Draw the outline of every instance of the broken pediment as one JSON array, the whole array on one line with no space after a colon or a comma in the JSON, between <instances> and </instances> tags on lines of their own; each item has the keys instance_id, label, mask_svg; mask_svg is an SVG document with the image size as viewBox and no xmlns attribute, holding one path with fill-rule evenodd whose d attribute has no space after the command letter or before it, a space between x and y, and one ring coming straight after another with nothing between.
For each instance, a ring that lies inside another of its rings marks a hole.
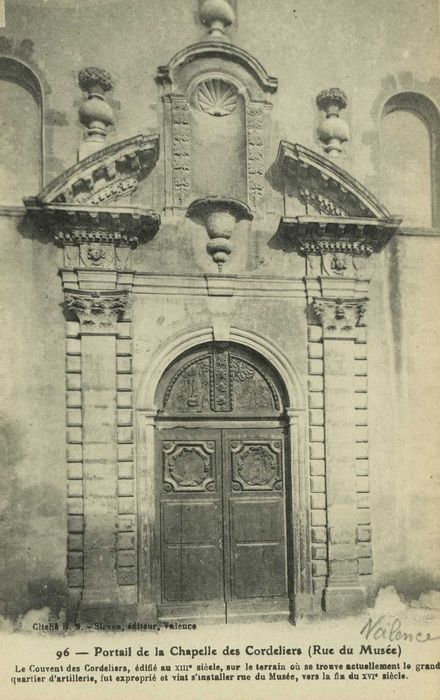
<instances>
[{"instance_id":1,"label":"broken pediment","mask_svg":"<svg viewBox=\"0 0 440 700\"><path fill-rule=\"evenodd\" d=\"M137 189L139 184L153 169L159 156L159 136L139 134L102 149L81 160L47 185L36 197L25 199L25 206L55 204L70 204L89 207L104 206L129 198Z\"/></svg>"},{"instance_id":2,"label":"broken pediment","mask_svg":"<svg viewBox=\"0 0 440 700\"><path fill-rule=\"evenodd\" d=\"M390 239L399 226L401 219L391 215L385 207L366 188L347 172L328 159L298 144L293 144L283 141L279 147L276 164L283 176L285 207L286 215L281 218L278 232L293 241L295 249L301 254L346 253L357 255L369 255L382 249Z\"/></svg>"}]
</instances>

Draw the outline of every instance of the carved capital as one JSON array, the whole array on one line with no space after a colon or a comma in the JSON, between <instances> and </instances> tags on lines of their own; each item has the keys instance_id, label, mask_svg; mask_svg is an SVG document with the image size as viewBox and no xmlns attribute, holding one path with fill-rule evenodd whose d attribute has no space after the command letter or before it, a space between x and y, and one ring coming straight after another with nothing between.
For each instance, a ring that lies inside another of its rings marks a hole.
<instances>
[{"instance_id":1,"label":"carved capital","mask_svg":"<svg viewBox=\"0 0 440 700\"><path fill-rule=\"evenodd\" d=\"M77 317L80 323L81 333L100 334L113 334L117 332L117 321L127 307L128 301L128 290L95 291L77 290L66 290L65 295L65 301L67 309Z\"/></svg>"},{"instance_id":2,"label":"carved capital","mask_svg":"<svg viewBox=\"0 0 440 700\"><path fill-rule=\"evenodd\" d=\"M314 311L319 320L325 334L331 337L352 337L357 327L361 327L366 325L365 318L368 298L358 299L346 299L336 298L332 299L324 298L315 298L312 303Z\"/></svg>"}]
</instances>

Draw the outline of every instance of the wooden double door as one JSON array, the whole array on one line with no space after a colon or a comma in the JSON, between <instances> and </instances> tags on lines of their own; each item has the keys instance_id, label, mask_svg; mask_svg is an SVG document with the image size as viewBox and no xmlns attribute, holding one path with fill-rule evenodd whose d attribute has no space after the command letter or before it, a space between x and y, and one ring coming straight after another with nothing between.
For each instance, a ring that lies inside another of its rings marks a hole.
<instances>
[{"instance_id":1,"label":"wooden double door","mask_svg":"<svg viewBox=\"0 0 440 700\"><path fill-rule=\"evenodd\" d=\"M197 424L173 427L166 423L157 426L157 485L160 540L160 600L158 611L160 620L203 620L215 622L286 618L289 614L287 577L285 453L286 449L284 427L241 426L235 421L233 426Z\"/></svg>"}]
</instances>

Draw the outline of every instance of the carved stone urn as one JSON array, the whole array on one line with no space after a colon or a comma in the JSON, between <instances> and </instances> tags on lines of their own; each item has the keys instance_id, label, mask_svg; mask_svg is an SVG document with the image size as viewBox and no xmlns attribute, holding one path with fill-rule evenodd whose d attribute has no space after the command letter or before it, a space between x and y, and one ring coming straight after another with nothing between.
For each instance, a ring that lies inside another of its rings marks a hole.
<instances>
[{"instance_id":1,"label":"carved stone urn","mask_svg":"<svg viewBox=\"0 0 440 700\"><path fill-rule=\"evenodd\" d=\"M78 81L80 88L89 95L81 105L79 111L79 122L87 128L87 136L80 149L79 156L80 160L94 152L104 147L106 132L108 127L114 124L113 113L112 108L105 99L104 94L112 89L112 79L109 73L101 68L93 67L86 67L79 72L78 77Z\"/></svg>"},{"instance_id":2,"label":"carved stone urn","mask_svg":"<svg viewBox=\"0 0 440 700\"><path fill-rule=\"evenodd\" d=\"M207 197L194 200L188 209L187 216L196 221L202 219L210 240L207 245L207 250L217 264L220 273L232 250L231 239L236 223L242 220L253 220L253 215L247 205L235 199L219 197Z\"/></svg>"},{"instance_id":3,"label":"carved stone urn","mask_svg":"<svg viewBox=\"0 0 440 700\"><path fill-rule=\"evenodd\" d=\"M227 0L205 0L200 8L200 21L206 26L211 37L216 39L225 37L225 29L231 25L235 19L235 14L233 9Z\"/></svg>"},{"instance_id":4,"label":"carved stone urn","mask_svg":"<svg viewBox=\"0 0 440 700\"><path fill-rule=\"evenodd\" d=\"M340 115L340 111L346 108L348 102L347 97L341 89L337 88L322 90L318 95L316 99L318 108L326 114L319 126L318 131L318 135L323 145L324 151L331 157L338 157L341 153L343 144L349 140L350 136L349 128L347 123Z\"/></svg>"}]
</instances>

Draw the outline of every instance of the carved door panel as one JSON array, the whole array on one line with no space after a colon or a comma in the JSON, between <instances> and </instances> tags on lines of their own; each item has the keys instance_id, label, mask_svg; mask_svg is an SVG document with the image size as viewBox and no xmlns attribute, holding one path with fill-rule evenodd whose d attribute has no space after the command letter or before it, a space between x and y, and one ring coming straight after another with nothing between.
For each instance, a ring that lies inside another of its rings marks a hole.
<instances>
[{"instance_id":1,"label":"carved door panel","mask_svg":"<svg viewBox=\"0 0 440 700\"><path fill-rule=\"evenodd\" d=\"M251 617L287 617L289 612L287 587L285 487L284 482L284 437L282 429L238 428L223 431L223 444L224 502L228 512L225 521L225 540L228 539L228 560L227 615L228 619L247 619Z\"/></svg>"},{"instance_id":2,"label":"carved door panel","mask_svg":"<svg viewBox=\"0 0 440 700\"><path fill-rule=\"evenodd\" d=\"M158 458L161 465L158 482L160 521L161 579L161 602L158 615L164 619L186 616L193 617L224 618L223 516L221 460L221 431L202 428L189 431L185 429L176 428L160 430L158 441Z\"/></svg>"},{"instance_id":3,"label":"carved door panel","mask_svg":"<svg viewBox=\"0 0 440 700\"><path fill-rule=\"evenodd\" d=\"M164 428L158 430L158 457L161 467L158 471L158 483L160 522L161 576L160 619L195 618L202 616L206 619L247 619L251 617L288 617L286 574L286 536L283 473L284 447L282 429L226 428L208 428L195 426L191 428Z\"/></svg>"}]
</instances>

